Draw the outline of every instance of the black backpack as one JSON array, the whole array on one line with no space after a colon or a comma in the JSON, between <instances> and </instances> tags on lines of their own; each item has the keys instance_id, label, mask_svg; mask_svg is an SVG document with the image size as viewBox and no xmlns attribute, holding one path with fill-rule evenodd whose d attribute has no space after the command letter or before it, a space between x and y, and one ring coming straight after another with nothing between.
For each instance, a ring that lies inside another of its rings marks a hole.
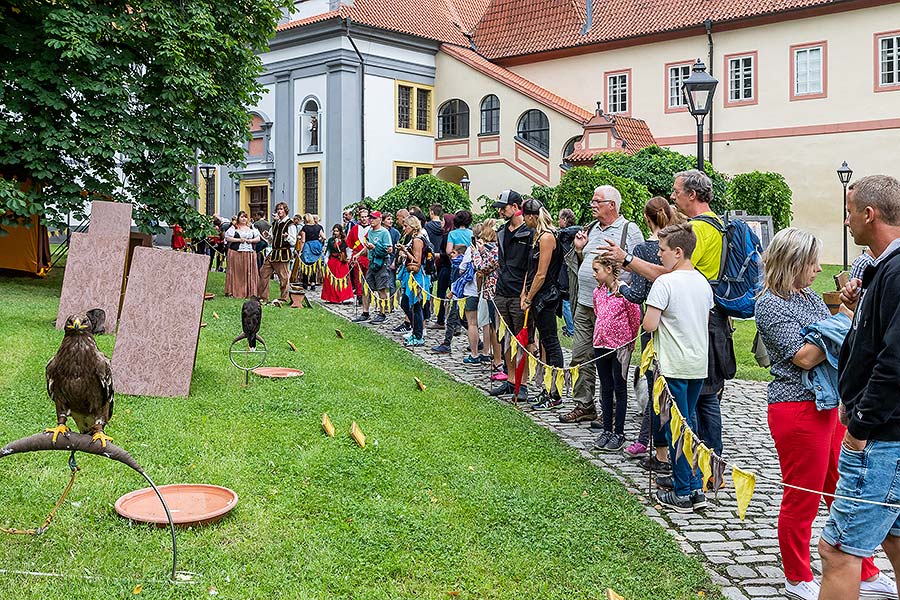
<instances>
[{"instance_id":1,"label":"black backpack","mask_svg":"<svg viewBox=\"0 0 900 600\"><path fill-rule=\"evenodd\" d=\"M423 254L421 263L421 267L424 273L429 276L433 276L437 273L436 258L434 248L426 232L418 237L423 241ZM412 248L411 241L410 243L410 248Z\"/></svg>"}]
</instances>

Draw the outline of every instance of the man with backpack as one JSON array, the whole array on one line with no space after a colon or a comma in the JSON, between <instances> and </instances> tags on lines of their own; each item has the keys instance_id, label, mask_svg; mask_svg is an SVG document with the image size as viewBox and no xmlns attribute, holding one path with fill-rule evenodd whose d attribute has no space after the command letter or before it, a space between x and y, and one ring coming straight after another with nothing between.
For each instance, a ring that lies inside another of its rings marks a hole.
<instances>
[{"instance_id":1,"label":"man with backpack","mask_svg":"<svg viewBox=\"0 0 900 600\"><path fill-rule=\"evenodd\" d=\"M570 367L594 360L593 338L595 323L593 292L597 286L592 267L592 255L605 248L606 242L613 242L630 250L645 240L638 225L628 220L620 214L621 194L614 186L604 185L596 188L590 203L591 212L595 220L586 227L584 231L576 233L572 246L564 258L566 267L569 271L569 296L573 306L574 335ZM575 409L559 417L560 422L571 423L597 420L595 393L597 371L593 364L588 368L581 369L573 390ZM627 283L628 275L623 273L623 278ZM598 423L593 426L602 428L602 424Z\"/></svg>"},{"instance_id":2,"label":"man with backpack","mask_svg":"<svg viewBox=\"0 0 900 600\"><path fill-rule=\"evenodd\" d=\"M742 316L749 306L751 316L756 293L759 289L759 240L742 221L723 222L710 208L712 197L712 183L707 175L695 169L674 174L674 189L671 198L681 212L691 219L697 242L692 258L695 268L713 285L715 306L709 315L709 351L708 376L704 383L697 406L697 425L695 433L718 455L722 457L722 428L720 401L725 382L735 376L736 366L729 315ZM652 281L667 272L664 266L652 264L635 257L615 244L611 244L607 252L627 270L637 273ZM658 478L658 483L664 486L670 478Z\"/></svg>"}]
</instances>

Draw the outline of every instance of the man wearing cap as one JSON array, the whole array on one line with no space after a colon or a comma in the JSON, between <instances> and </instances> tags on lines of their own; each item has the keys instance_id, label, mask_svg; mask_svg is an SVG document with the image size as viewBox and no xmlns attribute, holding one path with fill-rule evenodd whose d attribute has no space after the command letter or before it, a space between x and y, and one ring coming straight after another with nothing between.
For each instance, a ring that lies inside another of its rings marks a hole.
<instances>
[{"instance_id":1,"label":"man wearing cap","mask_svg":"<svg viewBox=\"0 0 900 600\"><path fill-rule=\"evenodd\" d=\"M593 336L595 317L593 306L593 291L596 285L592 269L592 256L602 249L606 249L608 240L623 245L629 252L645 240L639 226L620 215L621 194L614 186L604 185L595 189L590 206L595 221L586 227L586 231L576 233L571 250L565 256L566 265L570 270L570 297L573 303L574 330L572 356L570 365L574 366L594 359ZM573 410L559 417L560 422L567 423L597 420L595 401L596 369L592 367L581 369L573 390L575 406ZM622 279L627 283L631 275L623 272Z\"/></svg>"},{"instance_id":2,"label":"man wearing cap","mask_svg":"<svg viewBox=\"0 0 900 600\"><path fill-rule=\"evenodd\" d=\"M368 257L368 268L365 275L365 280L370 290L375 293L383 300L388 299L388 291L391 286L392 273L389 267L389 258L393 248L393 242L390 234L387 229L382 226L382 214L378 211L372 211L369 215L371 226L363 241L364 247L362 253ZM369 319L370 294L363 293L363 310L360 316L356 317L353 321L362 322ZM385 322L384 306L378 306L379 312L371 321L372 325Z\"/></svg>"},{"instance_id":3,"label":"man wearing cap","mask_svg":"<svg viewBox=\"0 0 900 600\"><path fill-rule=\"evenodd\" d=\"M525 325L525 314L521 307L521 296L528 266L528 257L532 244L533 230L525 225L521 210L522 200L521 195L513 190L504 190L493 205L507 222L498 232L498 257L499 267L494 300L499 316L506 324L512 335L517 334ZM514 393L514 385L508 381L503 381L489 393L496 396ZM528 397L527 386L521 384L517 400L527 401ZM512 374L515 366L512 362L511 354L506 354L507 373Z\"/></svg>"}]
</instances>

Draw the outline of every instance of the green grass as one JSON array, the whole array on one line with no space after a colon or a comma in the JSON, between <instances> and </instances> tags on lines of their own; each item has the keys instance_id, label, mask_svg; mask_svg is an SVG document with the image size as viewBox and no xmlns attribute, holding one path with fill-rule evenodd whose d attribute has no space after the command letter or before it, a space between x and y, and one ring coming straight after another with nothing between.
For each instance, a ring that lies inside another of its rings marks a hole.
<instances>
[{"instance_id":1,"label":"green grass","mask_svg":"<svg viewBox=\"0 0 900 600\"><path fill-rule=\"evenodd\" d=\"M196 586L175 586L164 582L170 561L167 531L125 522L112 509L116 498L145 484L122 464L80 454L82 472L48 532L41 537L0 536L0 569L63 573L64 579L0 573L0 598L125 598L141 583L144 598L207 598L214 587L222 598L374 599L415 598L600 598L608 586L630 599L661 600L721 597L697 560L684 556L668 533L643 515L641 505L614 480L520 412L451 379L380 336L323 311L265 308L262 332L270 348L268 364L297 367L307 374L295 380L252 380L248 388L226 359L229 340L239 331L240 301L222 297L223 275L213 274L208 288L218 296L206 304L190 398L178 399L118 396L108 433L141 463L158 484L203 482L231 487L241 496L238 508L219 524L179 532L179 569L198 573ZM57 269L45 280L0 275L0 317L6 328L0 343L0 384L6 416L0 423L0 440L8 441L35 433L54 422L54 411L44 389L44 366L58 347L62 333L53 328L62 273ZM34 527L42 521L68 481L65 453L33 453L0 459L0 527ZM369 438L367 449L357 448L346 432L354 419ZM327 410L340 433L333 440L320 433L320 415ZM102 335L99 346L110 355L114 338ZM429 386L424 394L414 388L414 375ZM342 329L347 339L336 339L334 328ZM289 352L287 339L298 345L298 352Z\"/></svg>"}]
</instances>

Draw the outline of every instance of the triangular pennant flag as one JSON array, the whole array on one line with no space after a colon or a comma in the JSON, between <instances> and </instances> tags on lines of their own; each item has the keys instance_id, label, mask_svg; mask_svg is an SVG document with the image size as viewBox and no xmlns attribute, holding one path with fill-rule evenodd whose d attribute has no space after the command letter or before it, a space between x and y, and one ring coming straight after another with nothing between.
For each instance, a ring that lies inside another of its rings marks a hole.
<instances>
[{"instance_id":1,"label":"triangular pennant flag","mask_svg":"<svg viewBox=\"0 0 900 600\"><path fill-rule=\"evenodd\" d=\"M744 471L736 466L733 466L732 475L735 487L735 492L738 508L738 514L741 520L744 520L747 508L751 500L755 487L756 475L751 472Z\"/></svg>"},{"instance_id":2,"label":"triangular pennant flag","mask_svg":"<svg viewBox=\"0 0 900 600\"><path fill-rule=\"evenodd\" d=\"M553 370L552 368L546 368L544 374L543 385L546 391L549 393L551 389L552 384Z\"/></svg>"},{"instance_id":3,"label":"triangular pennant flag","mask_svg":"<svg viewBox=\"0 0 900 600\"><path fill-rule=\"evenodd\" d=\"M654 382L653 395L653 408L656 414L660 414L660 406L659 402L660 396L663 392L666 386L666 379L662 376L658 376Z\"/></svg>"},{"instance_id":4,"label":"triangular pennant flag","mask_svg":"<svg viewBox=\"0 0 900 600\"><path fill-rule=\"evenodd\" d=\"M566 394L572 394L573 392L572 373L571 369L564 369L564 387L566 391Z\"/></svg>"},{"instance_id":5,"label":"triangular pennant flag","mask_svg":"<svg viewBox=\"0 0 900 600\"><path fill-rule=\"evenodd\" d=\"M555 385L556 390L559 397L562 397L563 393L564 385L564 373L563 369L558 368L554 369L557 375Z\"/></svg>"},{"instance_id":6,"label":"triangular pennant flag","mask_svg":"<svg viewBox=\"0 0 900 600\"><path fill-rule=\"evenodd\" d=\"M434 309L435 313L439 313L442 300L438 297L434 297Z\"/></svg>"},{"instance_id":7,"label":"triangular pennant flag","mask_svg":"<svg viewBox=\"0 0 900 600\"><path fill-rule=\"evenodd\" d=\"M537 361L536 371L534 377L537 384L542 385L545 377L545 367L543 363L539 361Z\"/></svg>"},{"instance_id":8,"label":"triangular pennant flag","mask_svg":"<svg viewBox=\"0 0 900 600\"><path fill-rule=\"evenodd\" d=\"M459 317L461 320L465 318L465 303L466 303L465 299L459 299L457 302L459 310Z\"/></svg>"},{"instance_id":9,"label":"triangular pennant flag","mask_svg":"<svg viewBox=\"0 0 900 600\"><path fill-rule=\"evenodd\" d=\"M694 436L692 430L686 426L684 432L680 441L683 454L689 466L693 463L693 444Z\"/></svg>"},{"instance_id":10,"label":"triangular pennant flag","mask_svg":"<svg viewBox=\"0 0 900 600\"><path fill-rule=\"evenodd\" d=\"M652 336L644 349L641 356L640 369L640 375L643 376L652 364L655 354Z\"/></svg>"},{"instance_id":11,"label":"triangular pennant flag","mask_svg":"<svg viewBox=\"0 0 900 600\"><path fill-rule=\"evenodd\" d=\"M510 332L506 331L504 337L503 335L500 339L502 347L502 351L505 355L511 351L511 342L514 338Z\"/></svg>"},{"instance_id":12,"label":"triangular pennant flag","mask_svg":"<svg viewBox=\"0 0 900 600\"><path fill-rule=\"evenodd\" d=\"M659 417L661 426L665 425L669 422L670 416L670 412L672 405L672 396L667 385L659 399Z\"/></svg>"},{"instance_id":13,"label":"triangular pennant flag","mask_svg":"<svg viewBox=\"0 0 900 600\"><path fill-rule=\"evenodd\" d=\"M574 387L577 383L580 373L580 365L576 365L570 369L572 376L572 383L573 395L574 393Z\"/></svg>"},{"instance_id":14,"label":"triangular pennant flag","mask_svg":"<svg viewBox=\"0 0 900 600\"><path fill-rule=\"evenodd\" d=\"M724 484L724 476L726 465L724 460L713 452L711 452L712 485L713 492L717 492Z\"/></svg>"},{"instance_id":15,"label":"triangular pennant flag","mask_svg":"<svg viewBox=\"0 0 900 600\"><path fill-rule=\"evenodd\" d=\"M498 338L502 340L506 334L507 328L504 320L498 316L499 320L498 331Z\"/></svg>"},{"instance_id":16,"label":"triangular pennant flag","mask_svg":"<svg viewBox=\"0 0 900 600\"><path fill-rule=\"evenodd\" d=\"M527 380L530 384L535 377L537 365L537 361L536 357L529 353L528 356L528 370Z\"/></svg>"},{"instance_id":17,"label":"triangular pennant flag","mask_svg":"<svg viewBox=\"0 0 900 600\"><path fill-rule=\"evenodd\" d=\"M681 438L683 425L683 418L675 405L671 412L670 426L671 436L673 446Z\"/></svg>"},{"instance_id":18,"label":"triangular pennant flag","mask_svg":"<svg viewBox=\"0 0 900 600\"><path fill-rule=\"evenodd\" d=\"M711 452L709 448L702 443L700 443L695 451L695 455L697 458L697 463L702 475L703 489L705 491L707 483L710 478L712 473L711 464Z\"/></svg>"}]
</instances>

